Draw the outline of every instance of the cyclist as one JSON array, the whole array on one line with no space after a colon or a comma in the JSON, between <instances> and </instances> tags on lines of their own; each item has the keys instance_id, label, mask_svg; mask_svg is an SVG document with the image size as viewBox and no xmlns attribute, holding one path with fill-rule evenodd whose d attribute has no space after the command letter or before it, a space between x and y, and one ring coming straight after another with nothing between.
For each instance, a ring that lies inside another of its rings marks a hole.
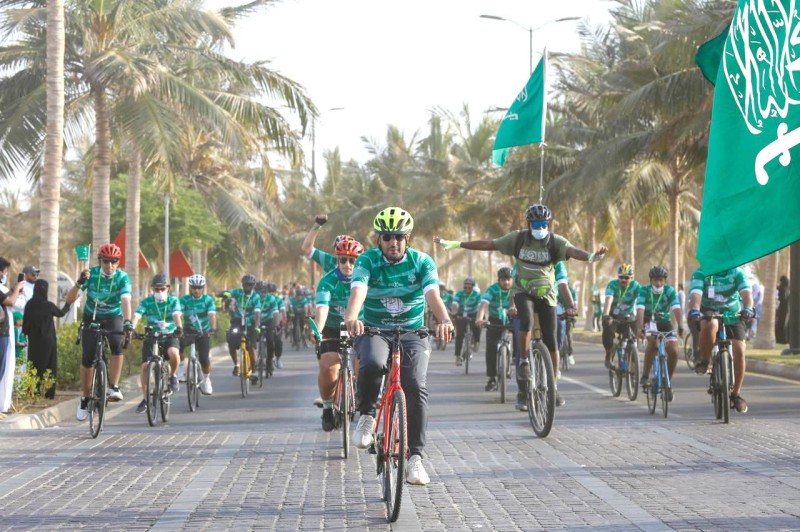
<instances>
[{"instance_id":1,"label":"cyclist","mask_svg":"<svg viewBox=\"0 0 800 532\"><path fill-rule=\"evenodd\" d=\"M306 317L309 315L309 300L306 291L301 285L297 285L294 291L294 295L289 300L289 311L292 324L292 342L299 342L304 330Z\"/></svg>"},{"instance_id":2,"label":"cyclist","mask_svg":"<svg viewBox=\"0 0 800 532\"><path fill-rule=\"evenodd\" d=\"M205 293L206 279L202 274L193 274L188 280L190 293L180 299L181 307L186 318L186 334L182 338L180 344L181 352L186 346L195 345L203 376L199 386L201 392L206 395L211 395L213 391L210 376L211 367L210 360L211 337L216 333L217 326L216 321L216 306L213 298Z\"/></svg>"},{"instance_id":3,"label":"cyclist","mask_svg":"<svg viewBox=\"0 0 800 532\"><path fill-rule=\"evenodd\" d=\"M277 284L273 283L268 283L267 290L272 296L277 310L277 315L275 318L275 327L273 335L274 355L274 367L281 370L283 367L281 360L283 344L282 329L287 324L287 315L284 296L278 291Z\"/></svg>"},{"instance_id":4,"label":"cyclist","mask_svg":"<svg viewBox=\"0 0 800 532\"><path fill-rule=\"evenodd\" d=\"M153 294L143 299L133 316L132 325L134 329L143 316L147 325L169 335L158 340L167 355L170 367L169 389L173 394L179 391L178 379L176 375L179 363L179 339L182 335L181 306L178 298L169 294L169 280L165 274L159 273L154 276L151 283ZM143 342L142 351L142 362L140 374L140 382L143 398L136 410L138 414L146 411L147 371L147 362L153 350L153 339L147 339Z\"/></svg>"},{"instance_id":5,"label":"cyclist","mask_svg":"<svg viewBox=\"0 0 800 532\"><path fill-rule=\"evenodd\" d=\"M339 351L340 326L343 321L344 313L350 294L350 286L355 262L364 250L363 244L353 239L339 240L335 248L338 265L336 269L327 273L321 278L316 290L316 301L315 322L321 330L323 341L318 351L319 370L318 383L323 406L322 419L322 429L329 433L334 427L333 406L332 401L338 380L341 363ZM312 335L312 341L316 344L316 338ZM358 319L364 318L362 312Z\"/></svg>"},{"instance_id":6,"label":"cyclist","mask_svg":"<svg viewBox=\"0 0 800 532\"><path fill-rule=\"evenodd\" d=\"M610 369L614 338L616 331L626 332L632 326L627 324L614 321L614 319L627 318L633 318L637 299L640 288L640 284L633 279L633 266L627 263L623 263L618 268L618 278L610 281L606 287L602 328L602 341L605 351L605 367Z\"/></svg>"},{"instance_id":7,"label":"cyclist","mask_svg":"<svg viewBox=\"0 0 800 532\"><path fill-rule=\"evenodd\" d=\"M447 289L445 283L441 282L440 281L439 286L440 296L445 305L447 309L451 309L453 298L454 298L454 294L452 290Z\"/></svg>"},{"instance_id":8,"label":"cyclist","mask_svg":"<svg viewBox=\"0 0 800 532\"><path fill-rule=\"evenodd\" d=\"M482 297L476 316L476 325L480 326L487 322L492 325L508 325L508 316L516 316L516 310L513 306L513 301L511 296L512 276L512 270L508 267L501 267L497 272L497 282L488 287ZM488 381L485 387L485 391L489 392L497 389L497 347L502 333L501 329L489 328L486 334L486 345L485 352Z\"/></svg>"},{"instance_id":9,"label":"cyclist","mask_svg":"<svg viewBox=\"0 0 800 532\"><path fill-rule=\"evenodd\" d=\"M652 267L649 272L650 284L639 287L636 305L636 320L638 330L643 332L660 332L667 333L665 350L667 354L668 372L671 379L677 364L678 354L678 337L683 337L683 328L682 323L683 317L677 293L672 286L666 284L668 269L658 264ZM644 388L648 383L649 374L657 349L657 339L655 335L648 336L640 384ZM678 336L676 338L670 318L671 313L678 325ZM668 400L672 401L674 395L671 389Z\"/></svg>"},{"instance_id":10,"label":"cyclist","mask_svg":"<svg viewBox=\"0 0 800 532\"><path fill-rule=\"evenodd\" d=\"M577 296L575 289L570 286L569 282L568 273L564 261L560 261L556 266L555 280L556 278L557 301L556 312L558 317L557 328L557 345L560 354L563 350L563 347L566 340L567 333L572 330L572 322L567 319L567 316L572 317L576 315L576 308L575 301ZM571 366L575 365L574 355L571 352L568 356L568 364ZM560 374L560 369L556 369L556 373Z\"/></svg>"},{"instance_id":11,"label":"cyclist","mask_svg":"<svg viewBox=\"0 0 800 532\"><path fill-rule=\"evenodd\" d=\"M241 344L241 336L246 334L251 374L256 363L255 351L260 330L261 302L260 295L255 291L256 277L251 274L245 274L241 279L242 287L231 290L230 297L233 307L232 312L231 327L227 334L227 339L229 354L234 364L233 375L239 376L240 369L237 352ZM257 382L257 376L250 374L251 381Z\"/></svg>"},{"instance_id":12,"label":"cyclist","mask_svg":"<svg viewBox=\"0 0 800 532\"><path fill-rule=\"evenodd\" d=\"M436 236L433 240L447 249L463 248L471 250L496 251L515 257L518 266L512 289L520 323L520 333L518 339L520 359L517 375L525 383L529 382L532 375L529 357L534 311L538 316L543 341L550 352L554 370L560 366L556 340L556 322L555 267L558 262L571 258L583 261L599 261L608 249L603 245L595 252L591 253L575 247L563 237L549 231L552 215L550 209L541 204L532 204L526 210L524 215L529 228L511 232L497 239L465 242L443 240ZM565 403L556 389L556 405L561 406Z\"/></svg>"},{"instance_id":13,"label":"cyclist","mask_svg":"<svg viewBox=\"0 0 800 532\"><path fill-rule=\"evenodd\" d=\"M316 214L314 224L301 245L301 249L305 256L319 264L326 273L337 268L337 257L313 247L321 228L328 220L328 214ZM350 235L342 234L336 237L334 241L334 249L341 240L353 239Z\"/></svg>"},{"instance_id":14,"label":"cyclist","mask_svg":"<svg viewBox=\"0 0 800 532\"><path fill-rule=\"evenodd\" d=\"M730 396L736 410L741 413L747 412L748 408L747 404L740 394L746 370L744 341L746 333L745 322L752 320L754 316L752 291L748 280L742 269L738 267L708 277L700 267L692 275L690 287L690 298L688 319L697 322L705 312L721 313L739 313L742 319L733 324L726 324L726 334L732 341L732 352L735 379L733 389ZM718 328L718 320L702 320L700 324L699 339L699 349L701 360L696 363L695 370L698 374L705 374L708 368Z\"/></svg>"},{"instance_id":15,"label":"cyclist","mask_svg":"<svg viewBox=\"0 0 800 532\"><path fill-rule=\"evenodd\" d=\"M81 272L75 286L69 291L66 301L75 300L80 290L86 292L86 300L83 312L82 338L82 355L80 373L82 396L75 416L80 422L88 418L88 404L91 393L91 379L97 341L96 332L89 327L95 322L102 328L111 333L107 338L111 355L108 374L109 384L107 395L108 401L117 402L123 399L119 384L123 363L122 332L129 334L133 329L131 319L132 314L131 303L132 286L128 274L118 268L122 255L121 249L113 243L107 243L100 247L97 254L98 264Z\"/></svg>"},{"instance_id":16,"label":"cyclist","mask_svg":"<svg viewBox=\"0 0 800 532\"><path fill-rule=\"evenodd\" d=\"M597 331L601 330L602 307L600 291L596 284L592 284L592 304L593 312L592 327L592 331Z\"/></svg>"},{"instance_id":17,"label":"cyclist","mask_svg":"<svg viewBox=\"0 0 800 532\"><path fill-rule=\"evenodd\" d=\"M279 307L278 298L272 295L269 290L271 284L262 280L256 283L256 290L261 298L261 333L264 338L267 352L267 357L272 359L274 367L275 355L275 330L279 323Z\"/></svg>"},{"instance_id":18,"label":"cyclist","mask_svg":"<svg viewBox=\"0 0 800 532\"><path fill-rule=\"evenodd\" d=\"M385 329L396 327L416 329L422 326L426 304L432 307L437 322L435 335L449 341L454 330L446 309L439 295L437 268L430 256L408 246L414 224L412 216L400 207L389 207L379 212L372 223L377 236L376 247L363 252L356 262L351 284L351 291L345 314L345 322L350 335L357 336L354 344L360 360L358 384L360 418L355 431L355 445L360 448L368 448L372 442L375 423L375 403L380 391L381 379L389 353L387 344L378 337L362 336L364 324ZM409 334L402 337L403 357L401 368L401 383L406 395L408 418L408 441L410 454L406 476L406 482L425 486L430 480L422 462L428 414L426 378L431 349L429 339ZM363 307L365 320L358 319Z\"/></svg>"},{"instance_id":19,"label":"cyclist","mask_svg":"<svg viewBox=\"0 0 800 532\"><path fill-rule=\"evenodd\" d=\"M452 315L456 317L456 328L455 347L456 365L461 365L463 361L461 351L465 334L468 325L472 330L473 340L472 350L476 352L480 339L481 328L475 322L475 320L481 300L481 296L480 291L475 289L475 280L471 277L464 278L463 289L458 291L453 298L450 309Z\"/></svg>"}]
</instances>

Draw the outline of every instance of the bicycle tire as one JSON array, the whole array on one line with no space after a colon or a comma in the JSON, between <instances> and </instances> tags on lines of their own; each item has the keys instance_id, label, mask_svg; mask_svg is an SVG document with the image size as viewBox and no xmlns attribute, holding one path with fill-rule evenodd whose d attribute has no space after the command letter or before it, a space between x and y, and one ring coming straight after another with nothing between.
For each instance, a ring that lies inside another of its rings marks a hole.
<instances>
[{"instance_id":1,"label":"bicycle tire","mask_svg":"<svg viewBox=\"0 0 800 532\"><path fill-rule=\"evenodd\" d=\"M619 348L617 348L615 353L616 357L612 355L611 361L612 360L611 368L608 369L610 390L613 397L619 397L622 390L622 374L623 370L620 366L624 358L619 352Z\"/></svg>"},{"instance_id":2,"label":"bicycle tire","mask_svg":"<svg viewBox=\"0 0 800 532\"><path fill-rule=\"evenodd\" d=\"M730 353L726 350L722 350L720 353L720 381L718 384L720 396L719 400L722 414L722 420L725 424L729 423L730 409L730 391L729 386L731 371L731 360Z\"/></svg>"},{"instance_id":3,"label":"bicycle tire","mask_svg":"<svg viewBox=\"0 0 800 532\"><path fill-rule=\"evenodd\" d=\"M540 341L535 341L532 345L530 356L531 360L532 380L528 385L527 401L529 419L534 432L538 437L543 438L550 434L554 421L555 407L555 380L551 357L547 347Z\"/></svg>"},{"instance_id":4,"label":"bicycle tire","mask_svg":"<svg viewBox=\"0 0 800 532\"><path fill-rule=\"evenodd\" d=\"M685 360L687 365L691 371L695 369L696 364L693 352L693 348L692 335L689 333L687 333L684 338L683 347Z\"/></svg>"},{"instance_id":5,"label":"bicycle tire","mask_svg":"<svg viewBox=\"0 0 800 532\"><path fill-rule=\"evenodd\" d=\"M717 383L719 380L719 363L717 360L718 355L714 354L712 357L712 368L709 383L709 387L711 392L712 404L713 405L715 418L719 420L722 418L722 404L720 400L720 395L718 392L718 387Z\"/></svg>"},{"instance_id":6,"label":"bicycle tire","mask_svg":"<svg viewBox=\"0 0 800 532\"><path fill-rule=\"evenodd\" d=\"M465 375L469 375L469 362L471 358L472 352L472 334L469 323L467 326L467 330L465 333L462 348L463 359L465 371Z\"/></svg>"},{"instance_id":7,"label":"bicycle tire","mask_svg":"<svg viewBox=\"0 0 800 532\"><path fill-rule=\"evenodd\" d=\"M343 458L346 459L349 457L349 442L350 420L349 412L351 405L351 399L350 395L351 385L349 368L343 367L341 371L340 382L341 395L340 398L340 408L338 413L339 419L339 425L342 432L342 438Z\"/></svg>"},{"instance_id":8,"label":"bicycle tire","mask_svg":"<svg viewBox=\"0 0 800 532\"><path fill-rule=\"evenodd\" d=\"M240 375L241 394L243 398L247 397L249 393L249 354L246 349L239 348L239 355L238 353L240 364Z\"/></svg>"},{"instance_id":9,"label":"bicycle tire","mask_svg":"<svg viewBox=\"0 0 800 532\"><path fill-rule=\"evenodd\" d=\"M263 382L265 377L266 369L266 343L262 337L259 341L258 349L257 366L257 371L258 383L259 387L263 387Z\"/></svg>"},{"instance_id":10,"label":"bicycle tire","mask_svg":"<svg viewBox=\"0 0 800 532\"><path fill-rule=\"evenodd\" d=\"M639 358L637 345L634 343L630 343L628 348L627 357L627 370L625 374L626 382L626 390L630 401L634 401L638 398L639 376L640 372L639 367Z\"/></svg>"},{"instance_id":11,"label":"bicycle tire","mask_svg":"<svg viewBox=\"0 0 800 532\"><path fill-rule=\"evenodd\" d=\"M389 414L388 433L387 438L389 442L389 454L385 462L383 474L384 490L386 497L387 520L394 523L399 516L403 494L407 448L406 431L407 423L405 397L403 391L398 389L393 392Z\"/></svg>"},{"instance_id":12,"label":"bicycle tire","mask_svg":"<svg viewBox=\"0 0 800 532\"><path fill-rule=\"evenodd\" d=\"M497 352L497 372L498 386L500 393L500 401L502 405L506 402L507 380L507 370L506 366L508 358L508 348L505 344L501 344Z\"/></svg>"},{"instance_id":13,"label":"bicycle tire","mask_svg":"<svg viewBox=\"0 0 800 532\"><path fill-rule=\"evenodd\" d=\"M658 384L659 380L658 369L655 364L653 370L653 377L648 383L646 390L646 395L647 401L648 411L650 415L654 415L657 404Z\"/></svg>"},{"instance_id":14,"label":"bicycle tire","mask_svg":"<svg viewBox=\"0 0 800 532\"><path fill-rule=\"evenodd\" d=\"M147 373L148 377L146 393L146 413L149 426L155 426L157 421L157 413L158 405L161 399L160 390L160 374L161 376L160 364L154 360L148 361Z\"/></svg>"},{"instance_id":15,"label":"bicycle tire","mask_svg":"<svg viewBox=\"0 0 800 532\"><path fill-rule=\"evenodd\" d=\"M168 421L172 395L169 389L170 371L169 363L165 361L161 363L161 377L159 386L160 392L160 409L161 419L164 424Z\"/></svg>"},{"instance_id":16,"label":"bicycle tire","mask_svg":"<svg viewBox=\"0 0 800 532\"><path fill-rule=\"evenodd\" d=\"M198 394L199 396L199 384L197 363L194 358L190 357L187 364L187 372L186 381L188 401L190 411L194 412L199 404Z\"/></svg>"},{"instance_id":17,"label":"bicycle tire","mask_svg":"<svg viewBox=\"0 0 800 532\"><path fill-rule=\"evenodd\" d=\"M106 368L105 364L102 359L96 361L93 369L92 384L92 395L90 399L89 410L89 428L92 438L97 438L103 427L106 404L107 383Z\"/></svg>"},{"instance_id":18,"label":"bicycle tire","mask_svg":"<svg viewBox=\"0 0 800 532\"><path fill-rule=\"evenodd\" d=\"M665 356L660 362L661 366L661 393L662 411L664 419L668 417L670 386L668 378L668 366L666 358Z\"/></svg>"}]
</instances>

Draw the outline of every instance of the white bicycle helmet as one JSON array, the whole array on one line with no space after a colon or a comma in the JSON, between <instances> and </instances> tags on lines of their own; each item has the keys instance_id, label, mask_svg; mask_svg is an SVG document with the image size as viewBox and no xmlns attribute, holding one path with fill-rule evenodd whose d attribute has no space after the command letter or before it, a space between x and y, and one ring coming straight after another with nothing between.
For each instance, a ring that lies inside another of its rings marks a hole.
<instances>
[{"instance_id":1,"label":"white bicycle helmet","mask_svg":"<svg viewBox=\"0 0 800 532\"><path fill-rule=\"evenodd\" d=\"M199 274L195 274L190 276L188 282L190 287L206 287L206 279L203 275Z\"/></svg>"}]
</instances>

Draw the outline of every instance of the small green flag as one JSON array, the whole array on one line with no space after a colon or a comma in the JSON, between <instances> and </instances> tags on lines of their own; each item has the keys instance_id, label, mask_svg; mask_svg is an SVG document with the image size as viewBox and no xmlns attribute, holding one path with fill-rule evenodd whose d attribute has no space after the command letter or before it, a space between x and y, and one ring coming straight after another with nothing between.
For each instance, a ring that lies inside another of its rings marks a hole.
<instances>
[{"instance_id":1,"label":"small green flag","mask_svg":"<svg viewBox=\"0 0 800 532\"><path fill-rule=\"evenodd\" d=\"M767 255L800 239L800 106L800 67L792 37L800 27L795 17L794 0L777 0L769 10L759 9L760 0L740 0L728 33L717 71L697 252L697 258L705 272L720 272ZM709 65L708 56L695 59Z\"/></svg>"},{"instance_id":2,"label":"small green flag","mask_svg":"<svg viewBox=\"0 0 800 532\"><path fill-rule=\"evenodd\" d=\"M76 256L79 261L87 261L89 260L91 245L90 244L86 245L80 245L75 247Z\"/></svg>"},{"instance_id":3,"label":"small green flag","mask_svg":"<svg viewBox=\"0 0 800 532\"><path fill-rule=\"evenodd\" d=\"M546 51L523 90L518 94L501 123L495 139L493 150L493 161L498 165L504 165L508 149L512 147L544 142L545 136L546 102Z\"/></svg>"}]
</instances>

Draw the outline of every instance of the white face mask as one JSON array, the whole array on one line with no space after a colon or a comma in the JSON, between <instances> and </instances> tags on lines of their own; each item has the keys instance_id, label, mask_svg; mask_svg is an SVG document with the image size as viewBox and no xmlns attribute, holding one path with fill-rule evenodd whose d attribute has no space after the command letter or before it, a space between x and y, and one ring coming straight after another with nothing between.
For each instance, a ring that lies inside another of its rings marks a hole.
<instances>
[{"instance_id":1,"label":"white face mask","mask_svg":"<svg viewBox=\"0 0 800 532\"><path fill-rule=\"evenodd\" d=\"M7 276L8 275L4 274L0 277L0 284L5 285L7 281Z\"/></svg>"},{"instance_id":2,"label":"white face mask","mask_svg":"<svg viewBox=\"0 0 800 532\"><path fill-rule=\"evenodd\" d=\"M652 291L652 293L657 295L662 293L664 289L664 285L657 287L653 285L651 285Z\"/></svg>"},{"instance_id":3,"label":"white face mask","mask_svg":"<svg viewBox=\"0 0 800 532\"><path fill-rule=\"evenodd\" d=\"M537 240L541 240L545 238L548 234L548 230L546 229L532 229L531 231L531 235Z\"/></svg>"},{"instance_id":4,"label":"white face mask","mask_svg":"<svg viewBox=\"0 0 800 532\"><path fill-rule=\"evenodd\" d=\"M167 300L168 296L168 292L166 291L162 291L164 292L154 292L154 299L159 302L163 302Z\"/></svg>"}]
</instances>

